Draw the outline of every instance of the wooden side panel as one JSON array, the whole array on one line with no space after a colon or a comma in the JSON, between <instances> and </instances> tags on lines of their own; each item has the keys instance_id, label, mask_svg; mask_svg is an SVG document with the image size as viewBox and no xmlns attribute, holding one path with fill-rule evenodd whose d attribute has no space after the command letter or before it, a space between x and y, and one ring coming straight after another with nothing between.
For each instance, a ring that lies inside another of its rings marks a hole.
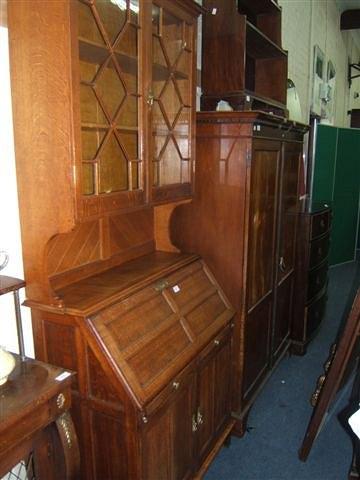
<instances>
[{"instance_id":1,"label":"wooden side panel","mask_svg":"<svg viewBox=\"0 0 360 480\"><path fill-rule=\"evenodd\" d=\"M56 303L49 284L45 264L46 245L49 239L59 233L71 230L74 225L74 183L72 175L74 148L72 113L71 107L72 99L71 59L69 14L70 2L66 1L49 2L42 0L20 0L15 2L8 2L8 16L10 47L10 57L14 126L16 161L18 183L25 275L27 282L27 296L33 300L51 303Z\"/></svg>"},{"instance_id":2,"label":"wooden side panel","mask_svg":"<svg viewBox=\"0 0 360 480\"><path fill-rule=\"evenodd\" d=\"M92 410L90 414L91 421L92 443L92 448L94 471L94 479L124 479L128 478L128 461L129 457L126 443L125 424L125 420L123 416L119 414L116 418L105 414L100 411Z\"/></svg>"},{"instance_id":3,"label":"wooden side panel","mask_svg":"<svg viewBox=\"0 0 360 480\"><path fill-rule=\"evenodd\" d=\"M63 367L73 371L78 372L79 368L79 363L78 352L76 342L76 328L72 326L58 324L51 322L47 322L46 319L43 323L44 342L46 346L46 361L51 364ZM76 389L80 388L78 382L78 375L74 379Z\"/></svg>"}]
</instances>

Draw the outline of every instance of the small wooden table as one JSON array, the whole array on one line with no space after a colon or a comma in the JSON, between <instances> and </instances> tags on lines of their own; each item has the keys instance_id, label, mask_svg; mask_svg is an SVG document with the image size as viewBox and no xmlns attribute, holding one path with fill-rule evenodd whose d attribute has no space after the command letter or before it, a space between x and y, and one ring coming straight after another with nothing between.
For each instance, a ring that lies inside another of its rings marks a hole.
<instances>
[{"instance_id":1,"label":"small wooden table","mask_svg":"<svg viewBox=\"0 0 360 480\"><path fill-rule=\"evenodd\" d=\"M73 424L68 410L71 404L71 394L70 390L73 373L32 359L23 359L16 354L16 367L5 384L0 387L0 478L8 472L21 461L31 458L32 470L37 480L64 480L77 479L79 470L79 452L77 439Z\"/></svg>"}]
</instances>

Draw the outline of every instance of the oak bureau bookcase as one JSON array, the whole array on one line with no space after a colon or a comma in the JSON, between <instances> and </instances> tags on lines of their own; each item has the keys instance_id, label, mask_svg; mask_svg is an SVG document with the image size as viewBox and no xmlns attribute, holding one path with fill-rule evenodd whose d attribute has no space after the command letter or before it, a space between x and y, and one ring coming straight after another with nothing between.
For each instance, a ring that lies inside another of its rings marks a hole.
<instances>
[{"instance_id":1,"label":"oak bureau bookcase","mask_svg":"<svg viewBox=\"0 0 360 480\"><path fill-rule=\"evenodd\" d=\"M168 232L169 219L176 206L191 199L193 190L196 54L196 22L202 8L191 0L31 0L8 1L11 70L16 156L27 303L31 307L36 355L38 359L78 372L72 383L72 413L80 443L82 479L181 480L201 475L233 427L230 400L233 317L234 311L211 272L199 256L183 253L171 244Z\"/></svg>"}]
</instances>

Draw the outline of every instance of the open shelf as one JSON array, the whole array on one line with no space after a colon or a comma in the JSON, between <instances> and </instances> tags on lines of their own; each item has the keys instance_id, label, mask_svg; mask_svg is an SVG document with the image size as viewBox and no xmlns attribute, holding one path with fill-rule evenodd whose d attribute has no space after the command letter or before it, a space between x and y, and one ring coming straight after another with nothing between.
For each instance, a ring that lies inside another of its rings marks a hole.
<instances>
[{"instance_id":1,"label":"open shelf","mask_svg":"<svg viewBox=\"0 0 360 480\"><path fill-rule=\"evenodd\" d=\"M282 10L277 3L273 0L238 0L238 9L239 13L247 15L249 14L253 15L268 14L274 14L278 13Z\"/></svg>"},{"instance_id":2,"label":"open shelf","mask_svg":"<svg viewBox=\"0 0 360 480\"><path fill-rule=\"evenodd\" d=\"M286 51L281 48L277 45L265 35L257 28L251 22L247 21L246 24L246 53L251 57L255 59L286 57L287 55Z\"/></svg>"}]
</instances>

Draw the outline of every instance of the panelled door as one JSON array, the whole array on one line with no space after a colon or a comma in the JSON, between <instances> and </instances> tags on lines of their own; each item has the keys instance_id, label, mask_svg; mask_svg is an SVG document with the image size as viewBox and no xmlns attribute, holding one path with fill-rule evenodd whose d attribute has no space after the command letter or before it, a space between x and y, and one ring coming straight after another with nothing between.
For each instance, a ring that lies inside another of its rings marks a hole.
<instances>
[{"instance_id":1,"label":"panelled door","mask_svg":"<svg viewBox=\"0 0 360 480\"><path fill-rule=\"evenodd\" d=\"M270 359L271 329L274 294L274 260L276 252L276 234L278 195L278 186L281 163L281 143L277 141L254 139L251 160L250 172L251 178L249 205L249 235L247 261L247 286L245 338L243 397L246 399L253 392L268 370Z\"/></svg>"},{"instance_id":2,"label":"panelled door","mask_svg":"<svg viewBox=\"0 0 360 480\"><path fill-rule=\"evenodd\" d=\"M295 258L295 247L299 208L299 200L298 195L299 187L298 183L300 163L302 154L302 143L298 142L283 142L283 159L280 185L278 233L278 253L276 259L277 268L276 272L276 300L275 319L273 329L272 351L274 356L273 361L286 349L290 334L292 303L292 295L294 278Z\"/></svg>"}]
</instances>

